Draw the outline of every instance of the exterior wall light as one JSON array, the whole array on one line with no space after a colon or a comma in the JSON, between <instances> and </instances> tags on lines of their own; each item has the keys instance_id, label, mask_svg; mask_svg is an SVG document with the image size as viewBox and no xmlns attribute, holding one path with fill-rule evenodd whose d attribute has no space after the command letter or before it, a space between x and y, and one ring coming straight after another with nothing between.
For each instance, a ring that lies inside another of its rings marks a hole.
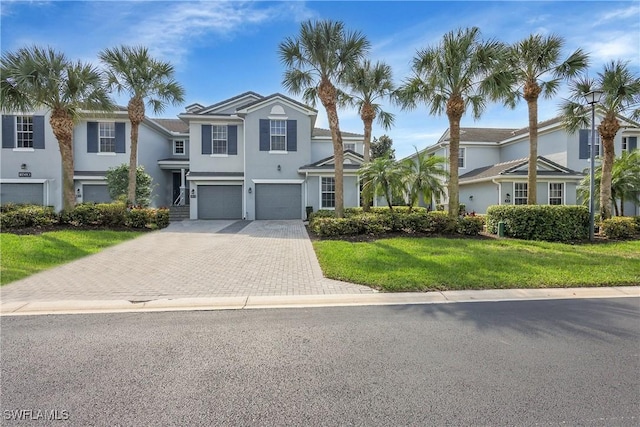
<instances>
[{"instance_id":1,"label":"exterior wall light","mask_svg":"<svg viewBox=\"0 0 640 427\"><path fill-rule=\"evenodd\" d=\"M248 189L248 193L251 194L252 193L252 189L250 186Z\"/></svg>"},{"instance_id":2,"label":"exterior wall light","mask_svg":"<svg viewBox=\"0 0 640 427\"><path fill-rule=\"evenodd\" d=\"M277 169L280 173L281 169L281 165L278 165L277 168Z\"/></svg>"},{"instance_id":3,"label":"exterior wall light","mask_svg":"<svg viewBox=\"0 0 640 427\"><path fill-rule=\"evenodd\" d=\"M76 198L82 198L81 190L78 187L76 194Z\"/></svg>"}]
</instances>

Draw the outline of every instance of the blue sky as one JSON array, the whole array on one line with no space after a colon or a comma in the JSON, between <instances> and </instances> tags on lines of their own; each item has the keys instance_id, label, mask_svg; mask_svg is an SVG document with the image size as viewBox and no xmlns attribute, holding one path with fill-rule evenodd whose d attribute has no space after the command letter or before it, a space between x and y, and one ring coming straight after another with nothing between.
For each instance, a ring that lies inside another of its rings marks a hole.
<instances>
[{"instance_id":1,"label":"blue sky","mask_svg":"<svg viewBox=\"0 0 640 427\"><path fill-rule=\"evenodd\" d=\"M327 1L246 2L132 1L3 1L1 7L1 52L33 44L52 46L73 58L96 63L99 50L123 44L146 45L156 57L172 62L176 66L177 79L186 89L186 105L197 102L208 105L249 90L265 95L280 92L290 96L281 84L284 69L277 56L278 44L288 36L296 36L302 21L309 19L342 20L348 29L362 31L372 43L370 59L386 61L394 70L394 80L399 83L410 74L410 63L417 50L438 43L444 33L460 27L479 26L484 37L512 43L533 33L561 35L566 41L565 54L581 47L591 55L590 75L595 75L608 60L621 59L630 61L635 72L640 72L640 1L579 1L561 2L551 1L491 2L469 1L412 1L408 2L368 1L333 2ZM448 127L447 118L428 116L426 106L407 112L387 104L383 108L396 114L396 125L389 132L374 126L373 136L388 134L393 140L398 158L411 154L415 145L420 149L434 143ZM526 106L523 101L514 111L497 104L489 105L481 119L475 122L470 115L463 117L462 126L502 127L525 127L528 123ZM355 111L340 110L341 130L362 133L362 123ZM558 104L566 91L564 87L556 99L539 102L539 120L556 117ZM172 118L184 110L184 106L168 108L161 116ZM328 128L322 106L318 105L319 114L317 126ZM126 106L125 98L116 100Z\"/></svg>"}]
</instances>

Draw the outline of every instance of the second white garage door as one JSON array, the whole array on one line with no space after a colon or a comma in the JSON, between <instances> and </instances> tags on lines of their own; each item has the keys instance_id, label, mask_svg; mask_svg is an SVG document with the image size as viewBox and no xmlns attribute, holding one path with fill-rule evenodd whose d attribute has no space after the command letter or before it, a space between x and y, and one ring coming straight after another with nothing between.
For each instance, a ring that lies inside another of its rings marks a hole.
<instances>
[{"instance_id":1,"label":"second white garage door","mask_svg":"<svg viewBox=\"0 0 640 427\"><path fill-rule=\"evenodd\" d=\"M198 219L242 219L242 185L202 185L198 187Z\"/></svg>"},{"instance_id":2,"label":"second white garage door","mask_svg":"<svg viewBox=\"0 0 640 427\"><path fill-rule=\"evenodd\" d=\"M302 219L302 184L256 184L256 219L261 220L271 219L272 220L297 219Z\"/></svg>"}]
</instances>

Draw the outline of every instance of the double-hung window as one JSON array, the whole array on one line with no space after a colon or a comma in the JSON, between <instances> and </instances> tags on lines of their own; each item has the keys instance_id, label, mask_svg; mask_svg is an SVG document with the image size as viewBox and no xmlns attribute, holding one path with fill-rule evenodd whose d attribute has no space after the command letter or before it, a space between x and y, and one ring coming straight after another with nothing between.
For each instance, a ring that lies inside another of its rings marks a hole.
<instances>
[{"instance_id":1,"label":"double-hung window","mask_svg":"<svg viewBox=\"0 0 640 427\"><path fill-rule=\"evenodd\" d=\"M33 116L16 116L16 148L33 148Z\"/></svg>"},{"instance_id":2,"label":"double-hung window","mask_svg":"<svg viewBox=\"0 0 640 427\"><path fill-rule=\"evenodd\" d=\"M270 120L270 151L286 151L287 125L287 120Z\"/></svg>"},{"instance_id":3,"label":"double-hung window","mask_svg":"<svg viewBox=\"0 0 640 427\"><path fill-rule=\"evenodd\" d=\"M220 154L224 155L228 154L228 130L226 125L212 125L212 155Z\"/></svg>"},{"instance_id":4,"label":"double-hung window","mask_svg":"<svg viewBox=\"0 0 640 427\"><path fill-rule=\"evenodd\" d=\"M466 148L459 148L458 164L459 168L465 168L465 160Z\"/></svg>"},{"instance_id":5,"label":"double-hung window","mask_svg":"<svg viewBox=\"0 0 640 427\"><path fill-rule=\"evenodd\" d=\"M321 208L335 208L335 179L332 177L321 177Z\"/></svg>"},{"instance_id":6,"label":"double-hung window","mask_svg":"<svg viewBox=\"0 0 640 427\"><path fill-rule=\"evenodd\" d=\"M600 156L600 151L601 153L600 146L601 146L600 141L600 135L598 131L596 129L595 134L595 149L594 156L596 157ZM588 142L589 150L592 150L591 149L592 139L591 130L588 130ZM589 157L591 152L589 151Z\"/></svg>"},{"instance_id":7,"label":"double-hung window","mask_svg":"<svg viewBox=\"0 0 640 427\"><path fill-rule=\"evenodd\" d=\"M185 141L183 140L174 140L174 155L184 155L185 153Z\"/></svg>"},{"instance_id":8,"label":"double-hung window","mask_svg":"<svg viewBox=\"0 0 640 427\"><path fill-rule=\"evenodd\" d=\"M528 193L527 182L515 182L514 185L514 205L526 205L527 203Z\"/></svg>"},{"instance_id":9,"label":"double-hung window","mask_svg":"<svg viewBox=\"0 0 640 427\"><path fill-rule=\"evenodd\" d=\"M354 143L344 143L343 145L344 151L349 150L354 151L355 153L356 148L356 144Z\"/></svg>"},{"instance_id":10,"label":"double-hung window","mask_svg":"<svg viewBox=\"0 0 640 427\"><path fill-rule=\"evenodd\" d=\"M629 151L628 137L623 137L622 140L621 151Z\"/></svg>"},{"instance_id":11,"label":"double-hung window","mask_svg":"<svg viewBox=\"0 0 640 427\"><path fill-rule=\"evenodd\" d=\"M115 140L115 122L99 122L99 153L116 153Z\"/></svg>"},{"instance_id":12,"label":"double-hung window","mask_svg":"<svg viewBox=\"0 0 640 427\"><path fill-rule=\"evenodd\" d=\"M563 191L564 183L549 183L549 205L563 205Z\"/></svg>"}]
</instances>

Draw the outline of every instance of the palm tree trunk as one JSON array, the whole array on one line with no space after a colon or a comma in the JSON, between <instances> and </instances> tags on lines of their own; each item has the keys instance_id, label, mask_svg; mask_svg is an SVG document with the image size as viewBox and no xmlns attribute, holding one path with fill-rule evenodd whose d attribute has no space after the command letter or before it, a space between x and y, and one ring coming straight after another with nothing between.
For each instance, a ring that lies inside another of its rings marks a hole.
<instances>
[{"instance_id":1,"label":"palm tree trunk","mask_svg":"<svg viewBox=\"0 0 640 427\"><path fill-rule=\"evenodd\" d=\"M74 167L73 144L73 130L74 124L73 120L66 111L60 110L53 110L50 119L50 124L58 142L62 161L63 208L65 210L70 210L75 206L76 202L74 187Z\"/></svg>"},{"instance_id":2,"label":"palm tree trunk","mask_svg":"<svg viewBox=\"0 0 640 427\"><path fill-rule=\"evenodd\" d=\"M370 160L371 143L372 125L373 121L375 118L375 111L371 105L367 104L363 106L361 112L361 117L363 121L364 127L364 151L363 155L364 159L364 163L368 163ZM363 197L363 202L364 202L362 207L364 212L369 212L370 210L371 195L366 192L362 195Z\"/></svg>"},{"instance_id":3,"label":"palm tree trunk","mask_svg":"<svg viewBox=\"0 0 640 427\"><path fill-rule=\"evenodd\" d=\"M457 219L459 212L459 152L460 130L460 121L464 111L464 101L460 95L454 95L448 100L446 109L449 122L450 135L449 154L449 165L450 169L449 174L448 192L449 202L449 218L453 219Z\"/></svg>"},{"instance_id":4,"label":"palm tree trunk","mask_svg":"<svg viewBox=\"0 0 640 427\"><path fill-rule=\"evenodd\" d=\"M612 172L614 159L615 155L614 150L614 139L616 134L620 127L618 120L613 116L606 116L598 127L602 143L602 173L600 193L600 200L601 220L607 219L611 218L612 190Z\"/></svg>"},{"instance_id":5,"label":"palm tree trunk","mask_svg":"<svg viewBox=\"0 0 640 427\"><path fill-rule=\"evenodd\" d=\"M344 193L343 176L344 154L342 137L340 131L336 103L336 88L327 80L323 80L319 86L319 97L326 110L332 137L334 153L335 173L335 214L337 218L344 218Z\"/></svg>"},{"instance_id":6,"label":"palm tree trunk","mask_svg":"<svg viewBox=\"0 0 640 427\"><path fill-rule=\"evenodd\" d=\"M137 165L138 137L139 131L139 125L144 119L145 111L143 99L136 96L129 101L128 108L128 113L131 124L130 141L130 149L129 172L127 196L127 205L136 205Z\"/></svg>"},{"instance_id":7,"label":"palm tree trunk","mask_svg":"<svg viewBox=\"0 0 640 427\"><path fill-rule=\"evenodd\" d=\"M527 196L527 204L532 205L537 204L537 160L538 152L537 148L538 144L538 107L537 102L541 89L535 80L530 80L525 83L523 92L528 108L529 132L529 150L528 173Z\"/></svg>"}]
</instances>

